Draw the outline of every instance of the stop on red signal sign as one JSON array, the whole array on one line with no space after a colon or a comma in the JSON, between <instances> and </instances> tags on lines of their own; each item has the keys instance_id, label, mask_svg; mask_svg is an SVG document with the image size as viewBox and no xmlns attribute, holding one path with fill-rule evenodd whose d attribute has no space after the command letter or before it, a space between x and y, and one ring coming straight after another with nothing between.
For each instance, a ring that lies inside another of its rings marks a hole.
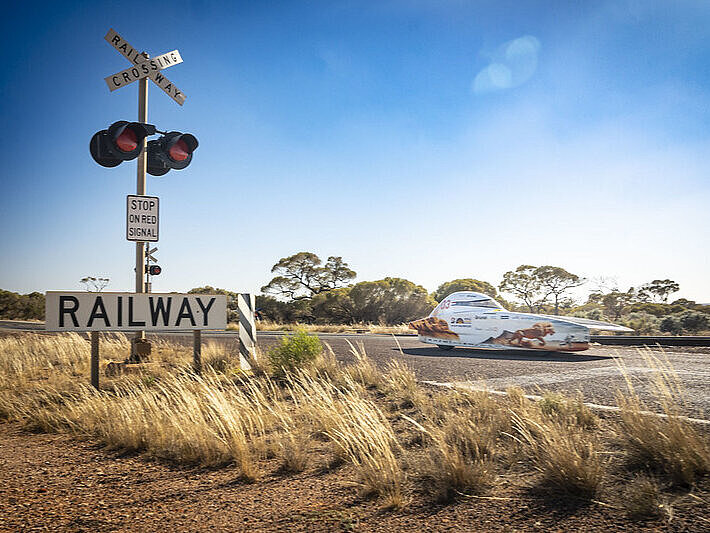
<instances>
[{"instance_id":1,"label":"stop on red signal sign","mask_svg":"<svg viewBox=\"0 0 710 533\"><path fill-rule=\"evenodd\" d=\"M127 240L132 241L153 242L159 240L159 197L136 195L127 195L127 202L126 236Z\"/></svg>"}]
</instances>

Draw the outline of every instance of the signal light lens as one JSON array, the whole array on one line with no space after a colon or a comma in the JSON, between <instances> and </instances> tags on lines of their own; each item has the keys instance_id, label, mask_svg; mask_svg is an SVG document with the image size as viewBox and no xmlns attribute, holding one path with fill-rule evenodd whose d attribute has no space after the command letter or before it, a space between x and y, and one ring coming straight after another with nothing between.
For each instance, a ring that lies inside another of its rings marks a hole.
<instances>
[{"instance_id":1,"label":"signal light lens","mask_svg":"<svg viewBox=\"0 0 710 533\"><path fill-rule=\"evenodd\" d=\"M194 151L198 146L198 141L192 134L172 131L155 140L149 141L147 151L147 172L154 176L161 176L172 170L181 170L187 167L191 163Z\"/></svg>"},{"instance_id":2,"label":"signal light lens","mask_svg":"<svg viewBox=\"0 0 710 533\"><path fill-rule=\"evenodd\" d=\"M180 139L170 147L169 152L171 159L178 162L183 161L189 157L188 147L184 140Z\"/></svg>"},{"instance_id":3,"label":"signal light lens","mask_svg":"<svg viewBox=\"0 0 710 533\"><path fill-rule=\"evenodd\" d=\"M115 143L120 150L124 152L131 152L135 150L138 146L138 141L136 133L132 128L126 127L120 134L116 139Z\"/></svg>"},{"instance_id":4,"label":"signal light lens","mask_svg":"<svg viewBox=\"0 0 710 533\"><path fill-rule=\"evenodd\" d=\"M149 271L150 275L154 275L153 276L161 274L162 270L162 268L158 265L152 265L151 267L150 265Z\"/></svg>"}]
</instances>

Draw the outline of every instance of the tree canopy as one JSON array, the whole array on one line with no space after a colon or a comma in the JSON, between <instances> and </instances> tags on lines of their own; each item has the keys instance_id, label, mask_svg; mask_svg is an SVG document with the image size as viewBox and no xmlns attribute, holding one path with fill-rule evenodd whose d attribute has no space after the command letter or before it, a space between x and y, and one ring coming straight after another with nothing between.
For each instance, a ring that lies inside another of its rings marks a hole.
<instances>
[{"instance_id":1,"label":"tree canopy","mask_svg":"<svg viewBox=\"0 0 710 533\"><path fill-rule=\"evenodd\" d=\"M314 313L318 319L329 317L343 323L352 323L357 322L383 324L400 324L427 315L437 303L429 295L425 288L405 279L388 277L381 280L360 282L350 287L338 289L314 296L312 303Z\"/></svg>"},{"instance_id":2,"label":"tree canopy","mask_svg":"<svg viewBox=\"0 0 710 533\"><path fill-rule=\"evenodd\" d=\"M539 312L551 299L555 314L559 314L559 310L562 303L571 304L572 300L564 295L571 289L582 285L586 280L559 267L548 265L537 267L529 265L521 265L514 271L506 272L499 287L500 291L512 294L520 300L529 308L530 312Z\"/></svg>"},{"instance_id":3,"label":"tree canopy","mask_svg":"<svg viewBox=\"0 0 710 533\"><path fill-rule=\"evenodd\" d=\"M318 294L345 286L357 275L342 259L342 257L330 256L322 267L322 260L316 254L309 252L300 252L291 256L282 258L272 267L271 272L278 274L269 283L261 288L262 293L269 293L290 300L308 299Z\"/></svg>"},{"instance_id":4,"label":"tree canopy","mask_svg":"<svg viewBox=\"0 0 710 533\"><path fill-rule=\"evenodd\" d=\"M643 285L639 289L640 294L659 303L667 303L669 295L679 291L680 287L678 283L669 279L661 280L657 279Z\"/></svg>"},{"instance_id":5,"label":"tree canopy","mask_svg":"<svg viewBox=\"0 0 710 533\"><path fill-rule=\"evenodd\" d=\"M35 292L23 295L13 292L0 289L0 318L11 320L40 320L44 319L45 305L45 297L43 293Z\"/></svg>"}]
</instances>

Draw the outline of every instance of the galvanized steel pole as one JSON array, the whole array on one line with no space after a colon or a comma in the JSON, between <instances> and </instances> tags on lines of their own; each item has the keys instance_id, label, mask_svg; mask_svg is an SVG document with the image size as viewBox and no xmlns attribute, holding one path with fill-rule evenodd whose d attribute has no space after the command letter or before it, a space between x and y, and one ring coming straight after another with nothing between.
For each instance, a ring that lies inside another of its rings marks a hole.
<instances>
[{"instance_id":1,"label":"galvanized steel pole","mask_svg":"<svg viewBox=\"0 0 710 533\"><path fill-rule=\"evenodd\" d=\"M135 274L135 293L145 293L144 273L145 257L145 241L136 241ZM147 158L146 154L147 144L147 138L144 138L142 142L143 146L140 154L137 159L137 195L146 195L146 180ZM148 101L148 78L144 77L139 80L138 117L138 122L143 123L147 123ZM137 342L145 339L145 331L137 331L131 347L131 362L138 362L140 358L137 352ZM146 58L148 54L144 54Z\"/></svg>"}]
</instances>

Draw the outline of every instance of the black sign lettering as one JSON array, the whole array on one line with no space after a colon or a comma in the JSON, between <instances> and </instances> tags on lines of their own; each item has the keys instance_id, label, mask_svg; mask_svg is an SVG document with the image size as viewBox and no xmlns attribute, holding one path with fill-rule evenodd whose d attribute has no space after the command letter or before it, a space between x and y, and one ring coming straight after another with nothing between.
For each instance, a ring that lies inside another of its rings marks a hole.
<instances>
[{"instance_id":1,"label":"black sign lettering","mask_svg":"<svg viewBox=\"0 0 710 533\"><path fill-rule=\"evenodd\" d=\"M189 302L188 298L183 298L179 313L174 326L179 326L182 319L185 318L189 318L192 326L196 326L196 324Z\"/></svg>"},{"instance_id":2,"label":"black sign lettering","mask_svg":"<svg viewBox=\"0 0 710 533\"><path fill-rule=\"evenodd\" d=\"M97 296L88 321L87 327L92 327L94 319L101 318L104 320L106 327L111 327L103 301L102 296Z\"/></svg>"},{"instance_id":3,"label":"black sign lettering","mask_svg":"<svg viewBox=\"0 0 710 533\"><path fill-rule=\"evenodd\" d=\"M153 326L156 326L158 321L159 315L162 315L163 325L168 326L170 312L172 301L172 297L167 297L167 306L164 302L166 301L162 298L158 298L156 304L153 297L149 297L149 302L151 318L151 322Z\"/></svg>"},{"instance_id":4,"label":"black sign lettering","mask_svg":"<svg viewBox=\"0 0 710 533\"><path fill-rule=\"evenodd\" d=\"M64 314L66 313L70 314L74 327L79 327L79 325L75 314L79 307L79 303L77 298L73 296L63 296L65 295L59 297L59 326L64 328ZM70 308L65 307L66 302L72 302L74 305Z\"/></svg>"},{"instance_id":5,"label":"black sign lettering","mask_svg":"<svg viewBox=\"0 0 710 533\"><path fill-rule=\"evenodd\" d=\"M197 301L197 302L199 306L204 314L203 319L203 325L207 327L208 321L208 313L216 298L211 298L206 308L204 307L200 298L198 296Z\"/></svg>"},{"instance_id":6,"label":"black sign lettering","mask_svg":"<svg viewBox=\"0 0 710 533\"><path fill-rule=\"evenodd\" d=\"M134 299L131 295L128 298L128 308L129 326L145 326L145 321L134 321L133 318L134 311L133 308Z\"/></svg>"}]
</instances>

